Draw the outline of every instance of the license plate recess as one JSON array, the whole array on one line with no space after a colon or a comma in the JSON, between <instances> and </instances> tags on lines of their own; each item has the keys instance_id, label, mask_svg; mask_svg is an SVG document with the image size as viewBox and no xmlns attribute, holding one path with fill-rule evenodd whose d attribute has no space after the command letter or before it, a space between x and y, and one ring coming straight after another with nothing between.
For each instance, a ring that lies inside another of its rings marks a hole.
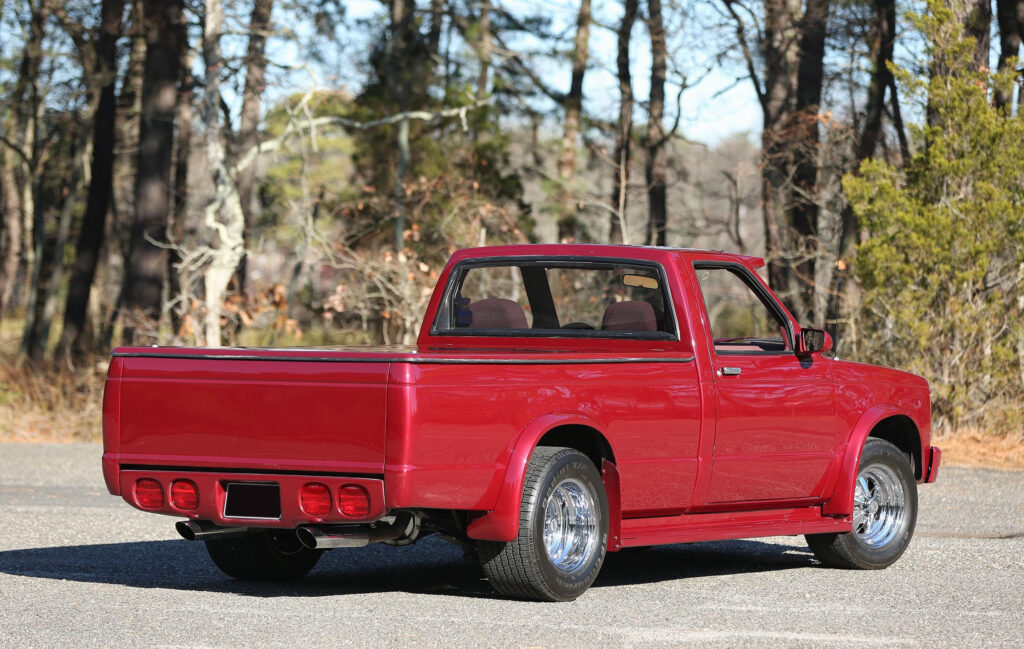
<instances>
[{"instance_id":1,"label":"license plate recess","mask_svg":"<svg viewBox=\"0 0 1024 649\"><path fill-rule=\"evenodd\" d=\"M227 482L226 487L224 518L263 519L276 520L281 518L281 508L280 485L275 483Z\"/></svg>"}]
</instances>

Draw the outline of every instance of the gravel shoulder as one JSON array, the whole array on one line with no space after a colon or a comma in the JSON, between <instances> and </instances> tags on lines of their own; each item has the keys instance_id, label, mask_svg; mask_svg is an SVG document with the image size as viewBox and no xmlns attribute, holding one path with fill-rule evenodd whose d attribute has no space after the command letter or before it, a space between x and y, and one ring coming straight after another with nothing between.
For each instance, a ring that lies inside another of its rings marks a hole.
<instances>
[{"instance_id":1,"label":"gravel shoulder","mask_svg":"<svg viewBox=\"0 0 1024 649\"><path fill-rule=\"evenodd\" d=\"M495 599L475 562L463 557L460 548L431 537L407 548L380 546L329 552L307 580L285 585L248 585L230 580L213 567L202 546L178 539L170 518L140 513L106 492L99 467L100 446L92 444L56 445L0 444L0 647L105 646L174 647L416 646L421 647L850 647L1019 647L1024 633L1024 473L943 467L938 483L921 487L918 533L904 557L888 570L861 572L820 568L799 536L679 545L611 555L595 586L577 602L547 605Z\"/></svg>"}]
</instances>

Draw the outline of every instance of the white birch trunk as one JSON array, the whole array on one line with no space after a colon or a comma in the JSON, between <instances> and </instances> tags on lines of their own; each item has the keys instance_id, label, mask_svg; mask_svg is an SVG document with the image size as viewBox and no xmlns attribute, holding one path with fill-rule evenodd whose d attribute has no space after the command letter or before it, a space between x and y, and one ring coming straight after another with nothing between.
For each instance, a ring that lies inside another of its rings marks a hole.
<instances>
[{"instance_id":1,"label":"white birch trunk","mask_svg":"<svg viewBox=\"0 0 1024 649\"><path fill-rule=\"evenodd\" d=\"M215 197L205 210L205 224L217 235L210 263L205 273L206 302L205 345L218 348L221 344L221 329L220 318L227 287L244 253L244 215L235 180L229 173L223 142L219 108L220 100L220 76L223 65L220 46L224 14L221 0L205 0L206 15L203 44L207 83L204 101L203 115L206 126L206 155L209 168L214 174Z\"/></svg>"}]
</instances>

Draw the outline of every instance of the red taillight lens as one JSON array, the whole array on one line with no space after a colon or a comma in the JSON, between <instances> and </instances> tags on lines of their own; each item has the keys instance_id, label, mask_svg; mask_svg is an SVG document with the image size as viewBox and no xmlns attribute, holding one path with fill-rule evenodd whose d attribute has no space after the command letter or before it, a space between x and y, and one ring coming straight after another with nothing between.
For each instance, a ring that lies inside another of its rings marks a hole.
<instances>
[{"instance_id":1,"label":"red taillight lens","mask_svg":"<svg viewBox=\"0 0 1024 649\"><path fill-rule=\"evenodd\" d=\"M361 518L368 515L370 510L370 501L368 492L364 487L357 485L345 485L339 490L338 497L338 507L342 515L351 518Z\"/></svg>"},{"instance_id":2,"label":"red taillight lens","mask_svg":"<svg viewBox=\"0 0 1024 649\"><path fill-rule=\"evenodd\" d=\"M164 497L162 485L157 480L146 478L142 478L137 480L134 486L134 493L135 501L141 508L154 510L159 509L164 506Z\"/></svg>"},{"instance_id":3,"label":"red taillight lens","mask_svg":"<svg viewBox=\"0 0 1024 649\"><path fill-rule=\"evenodd\" d=\"M198 508L199 504L199 495L197 486L193 481L181 479L172 482L170 490L170 500L172 505L177 508L183 510L194 510Z\"/></svg>"},{"instance_id":4,"label":"red taillight lens","mask_svg":"<svg viewBox=\"0 0 1024 649\"><path fill-rule=\"evenodd\" d=\"M317 483L307 483L300 488L300 504L303 511L308 514L319 517L326 516L331 510L331 497L330 490L325 485Z\"/></svg>"}]
</instances>

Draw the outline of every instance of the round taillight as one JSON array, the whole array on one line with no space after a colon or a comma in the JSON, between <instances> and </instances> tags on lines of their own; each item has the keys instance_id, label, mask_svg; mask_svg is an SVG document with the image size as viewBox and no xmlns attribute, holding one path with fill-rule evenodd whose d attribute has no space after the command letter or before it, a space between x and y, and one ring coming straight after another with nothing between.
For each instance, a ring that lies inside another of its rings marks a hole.
<instances>
[{"instance_id":1,"label":"round taillight","mask_svg":"<svg viewBox=\"0 0 1024 649\"><path fill-rule=\"evenodd\" d=\"M134 495L135 501L141 508L153 510L159 509L164 506L164 498L163 487L158 481L148 478L140 478L135 482L134 489Z\"/></svg>"},{"instance_id":2,"label":"round taillight","mask_svg":"<svg viewBox=\"0 0 1024 649\"><path fill-rule=\"evenodd\" d=\"M338 507L340 512L345 516L351 518L362 518L368 516L370 509L370 499L367 491L363 486L349 484L344 486L339 490L338 497Z\"/></svg>"},{"instance_id":3,"label":"round taillight","mask_svg":"<svg viewBox=\"0 0 1024 649\"><path fill-rule=\"evenodd\" d=\"M170 500L172 505L177 508L183 510L194 510L198 508L199 504L199 495L197 485L190 480L180 479L172 482L170 490Z\"/></svg>"},{"instance_id":4,"label":"round taillight","mask_svg":"<svg viewBox=\"0 0 1024 649\"><path fill-rule=\"evenodd\" d=\"M318 483L307 483L300 488L300 505L303 511L308 514L313 516L322 517L330 513L331 509L331 497L330 490L325 485Z\"/></svg>"}]
</instances>

